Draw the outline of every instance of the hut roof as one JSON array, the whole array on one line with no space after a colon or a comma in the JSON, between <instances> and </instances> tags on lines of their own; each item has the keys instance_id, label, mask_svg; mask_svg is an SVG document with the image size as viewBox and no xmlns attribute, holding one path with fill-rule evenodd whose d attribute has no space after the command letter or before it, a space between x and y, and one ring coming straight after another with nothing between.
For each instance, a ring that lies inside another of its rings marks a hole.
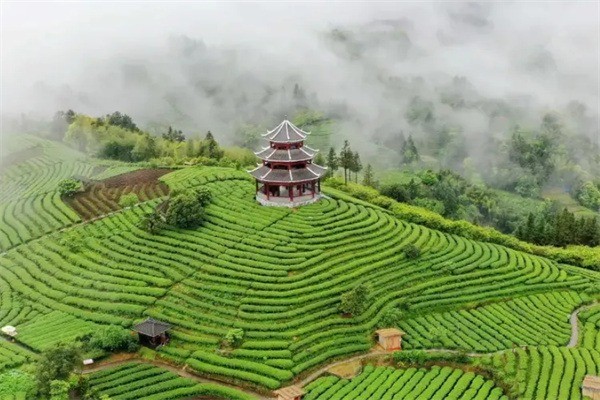
<instances>
[{"instance_id":1,"label":"hut roof","mask_svg":"<svg viewBox=\"0 0 600 400\"><path fill-rule=\"evenodd\" d=\"M151 337L156 337L161 335L171 328L171 325L167 323L152 319L153 318L147 318L146 320L138 324L134 325L133 329L137 332L144 335Z\"/></svg>"},{"instance_id":2,"label":"hut roof","mask_svg":"<svg viewBox=\"0 0 600 400\"><path fill-rule=\"evenodd\" d=\"M327 169L316 164L308 164L306 168L292 169L291 170L285 169L272 169L266 166L260 166L248 172L258 180L262 182L285 183L299 183L314 180L324 175L324 174Z\"/></svg>"},{"instance_id":3,"label":"hut roof","mask_svg":"<svg viewBox=\"0 0 600 400\"><path fill-rule=\"evenodd\" d=\"M398 336L405 334L405 332L395 328L383 328L385 329L380 329L376 331L379 337L383 337L383 338L387 337Z\"/></svg>"},{"instance_id":4,"label":"hut roof","mask_svg":"<svg viewBox=\"0 0 600 400\"><path fill-rule=\"evenodd\" d=\"M14 336L16 336L17 332L16 328L13 326L8 325L3 327L0 330L3 333L7 335Z\"/></svg>"},{"instance_id":5,"label":"hut roof","mask_svg":"<svg viewBox=\"0 0 600 400\"><path fill-rule=\"evenodd\" d=\"M285 119L283 122L273 129L262 135L264 137L268 140L273 142L284 143L289 143L303 141L310 132L306 132L292 124L289 120Z\"/></svg>"},{"instance_id":6,"label":"hut roof","mask_svg":"<svg viewBox=\"0 0 600 400\"><path fill-rule=\"evenodd\" d=\"M269 161L304 161L311 160L315 155L317 151L310 149L305 146L298 149L291 149L287 150L281 149L275 149L268 147L260 151L255 153L258 157L264 160Z\"/></svg>"},{"instance_id":7,"label":"hut roof","mask_svg":"<svg viewBox=\"0 0 600 400\"><path fill-rule=\"evenodd\" d=\"M583 381L583 382L582 386L585 388L595 390L600 390L600 376L586 375Z\"/></svg>"},{"instance_id":8,"label":"hut roof","mask_svg":"<svg viewBox=\"0 0 600 400\"><path fill-rule=\"evenodd\" d=\"M280 397L280 398L293 400L299 396L303 396L306 392L300 387L295 385L291 385L293 386L286 387L275 391L274 393Z\"/></svg>"}]
</instances>

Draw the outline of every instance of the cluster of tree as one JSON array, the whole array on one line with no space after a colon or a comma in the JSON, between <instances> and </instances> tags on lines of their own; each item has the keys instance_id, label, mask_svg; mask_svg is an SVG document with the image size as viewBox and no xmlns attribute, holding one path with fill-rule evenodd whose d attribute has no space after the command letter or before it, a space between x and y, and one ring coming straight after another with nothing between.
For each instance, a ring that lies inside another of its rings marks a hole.
<instances>
[{"instance_id":1,"label":"cluster of tree","mask_svg":"<svg viewBox=\"0 0 600 400\"><path fill-rule=\"evenodd\" d=\"M421 160L420 154L411 134L407 139L402 131L401 132L387 136L385 140L379 144L394 151L399 157L400 161L399 165L408 165L417 162Z\"/></svg>"},{"instance_id":2,"label":"cluster of tree","mask_svg":"<svg viewBox=\"0 0 600 400\"><path fill-rule=\"evenodd\" d=\"M68 380L72 372L83 363L79 346L61 344L42 353L39 358L36 367L35 377L37 386L38 398L49 398L53 400L69 400L69 391L77 384Z\"/></svg>"},{"instance_id":3,"label":"cluster of tree","mask_svg":"<svg viewBox=\"0 0 600 400\"><path fill-rule=\"evenodd\" d=\"M74 398L85 400L110 400L108 396L99 396L90 389L87 377L73 374L82 366L82 352L90 350L90 345L106 350L113 351L120 350L133 351L137 350L137 344L131 335L121 327L110 326L101 329L97 332L84 338L88 342L82 343L60 344L41 353L35 366L35 388L26 394L35 398L54 400L67 400Z\"/></svg>"},{"instance_id":4,"label":"cluster of tree","mask_svg":"<svg viewBox=\"0 0 600 400\"><path fill-rule=\"evenodd\" d=\"M556 210L556 207L547 207L544 210L536 214L530 213L525 221L516 230L515 235L522 240L541 245L550 245L563 247L571 244L591 246L596 246L600 245L600 225L596 217L577 217L565 208L560 211Z\"/></svg>"},{"instance_id":5,"label":"cluster of tree","mask_svg":"<svg viewBox=\"0 0 600 400\"><path fill-rule=\"evenodd\" d=\"M174 129L170 126L169 125L167 132L162 134L162 138L168 141L175 142L182 142L186 140L185 136L181 130Z\"/></svg>"},{"instance_id":6,"label":"cluster of tree","mask_svg":"<svg viewBox=\"0 0 600 400\"><path fill-rule=\"evenodd\" d=\"M591 181L586 181L581 184L575 191L575 198L584 206L596 211L600 211L600 184L596 184Z\"/></svg>"},{"instance_id":7,"label":"cluster of tree","mask_svg":"<svg viewBox=\"0 0 600 400\"><path fill-rule=\"evenodd\" d=\"M130 162L146 161L160 157L173 157L178 158L182 156L190 158L197 157L220 160L224 153L210 131L206 135L203 139L186 138L182 131L169 126L159 138L139 129L130 116L117 111L104 117L95 118L69 110L65 112L58 112L53 123L53 136L73 145L78 149L100 157L120 160Z\"/></svg>"},{"instance_id":8,"label":"cluster of tree","mask_svg":"<svg viewBox=\"0 0 600 400\"><path fill-rule=\"evenodd\" d=\"M328 169L328 175L329 177L333 176L338 169L342 168L344 172L344 181L346 185L351 176L352 171L355 175L355 183L358 183L358 174L363 168L360 158L359 152L353 152L351 148L348 140L345 140L342 149L338 155L333 147L330 148L327 156L325 162Z\"/></svg>"},{"instance_id":9,"label":"cluster of tree","mask_svg":"<svg viewBox=\"0 0 600 400\"><path fill-rule=\"evenodd\" d=\"M406 183L395 183L382 186L380 190L382 194L399 201L423 207L452 219L463 219L479 223L492 223L497 205L494 194L484 187L472 184L456 173L449 170L436 171L426 170L418 173Z\"/></svg>"},{"instance_id":10,"label":"cluster of tree","mask_svg":"<svg viewBox=\"0 0 600 400\"><path fill-rule=\"evenodd\" d=\"M555 139L547 133L540 133L532 137L526 137L524 133L517 130L512 135L508 145L508 154L509 160L523 169L506 189L517 193L526 197L536 197L539 193L540 188L546 183L555 169L555 149L557 145Z\"/></svg>"}]
</instances>

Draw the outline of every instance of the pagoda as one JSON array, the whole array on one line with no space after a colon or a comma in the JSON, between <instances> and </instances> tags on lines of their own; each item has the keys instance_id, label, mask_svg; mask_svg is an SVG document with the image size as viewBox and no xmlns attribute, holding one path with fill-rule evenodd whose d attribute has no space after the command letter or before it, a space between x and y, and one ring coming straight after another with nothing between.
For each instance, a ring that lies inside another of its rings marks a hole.
<instances>
[{"instance_id":1,"label":"pagoda","mask_svg":"<svg viewBox=\"0 0 600 400\"><path fill-rule=\"evenodd\" d=\"M294 207L312 203L320 199L320 179L325 174L326 168L313 163L313 158L318 151L303 144L310 132L306 132L293 125L287 118L275 128L262 135L269 142L269 146L255 153L263 161L257 168L249 172L256 180L256 198L259 203L269 206L281 206Z\"/></svg>"}]
</instances>

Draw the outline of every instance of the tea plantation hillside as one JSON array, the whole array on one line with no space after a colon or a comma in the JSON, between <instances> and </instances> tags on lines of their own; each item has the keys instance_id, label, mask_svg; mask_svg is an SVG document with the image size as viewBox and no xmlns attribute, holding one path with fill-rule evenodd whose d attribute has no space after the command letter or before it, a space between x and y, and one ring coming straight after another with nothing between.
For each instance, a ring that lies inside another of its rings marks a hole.
<instances>
[{"instance_id":1,"label":"tea plantation hillside","mask_svg":"<svg viewBox=\"0 0 600 400\"><path fill-rule=\"evenodd\" d=\"M195 230L165 229L154 235L137 228L140 217L160 201L153 200L88 224L79 225L64 232L54 232L8 250L0 259L0 325L15 325L21 330L19 340L36 352L62 341L72 341L101 324L116 324L129 327L147 315L173 324L173 342L159 350L160 356L203 375L273 390L300 374L336 358L370 350L374 330L386 324L396 324L408 333L404 340L406 349L448 348L489 353L519 346L566 345L569 339L569 314L580 305L592 300L585 292L600 281L598 274L492 244L480 243L401 221L381 209L330 191L330 196L316 204L293 210L258 206L253 198L255 188L245 172L222 168L190 167L167 174L160 178L172 189L205 185L214 194L203 226ZM362 282L373 286L366 312L353 317L343 317L338 308L341 295ZM219 345L231 327L245 331L239 348L224 350ZM595 343L598 329L594 315L587 316L586 343ZM422 251L418 258L409 260L401 249L412 243ZM22 203L31 215L46 217L51 210L35 209L28 203ZM391 309L402 310L396 321L388 321ZM598 351L589 354L599 364ZM18 354L23 363L31 354ZM60 325L61 335L53 334Z\"/></svg>"},{"instance_id":2,"label":"tea plantation hillside","mask_svg":"<svg viewBox=\"0 0 600 400\"><path fill-rule=\"evenodd\" d=\"M4 250L82 220L77 213L63 202L57 188L60 181L70 178L85 179L103 179L132 169L132 166L123 166L116 163L108 168L90 161L85 155L56 142L29 135L23 135L4 142L1 151L2 158L0 180L0 250Z\"/></svg>"}]
</instances>

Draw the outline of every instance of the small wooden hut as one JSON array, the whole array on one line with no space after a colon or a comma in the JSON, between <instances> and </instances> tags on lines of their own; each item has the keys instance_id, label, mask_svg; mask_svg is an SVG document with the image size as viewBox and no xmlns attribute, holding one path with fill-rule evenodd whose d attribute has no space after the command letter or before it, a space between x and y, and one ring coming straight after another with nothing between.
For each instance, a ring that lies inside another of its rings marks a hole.
<instances>
[{"instance_id":1,"label":"small wooden hut","mask_svg":"<svg viewBox=\"0 0 600 400\"><path fill-rule=\"evenodd\" d=\"M393 328L387 328L383 329L376 330L379 345L386 351L401 350L401 345L402 337L405 333L399 329Z\"/></svg>"},{"instance_id":2,"label":"small wooden hut","mask_svg":"<svg viewBox=\"0 0 600 400\"><path fill-rule=\"evenodd\" d=\"M294 385L288 387L282 388L274 392L277 396L277 400L301 400L305 393L303 389L298 386Z\"/></svg>"},{"instance_id":3,"label":"small wooden hut","mask_svg":"<svg viewBox=\"0 0 600 400\"><path fill-rule=\"evenodd\" d=\"M582 396L586 396L594 400L600 400L600 376L586 375L583 381L582 386Z\"/></svg>"},{"instance_id":4,"label":"small wooden hut","mask_svg":"<svg viewBox=\"0 0 600 400\"><path fill-rule=\"evenodd\" d=\"M169 342L170 338L168 331L171 327L171 325L167 323L150 318L147 318L146 320L134 326L133 330L137 332L139 337L139 341L141 345L152 348L167 344Z\"/></svg>"}]
</instances>

